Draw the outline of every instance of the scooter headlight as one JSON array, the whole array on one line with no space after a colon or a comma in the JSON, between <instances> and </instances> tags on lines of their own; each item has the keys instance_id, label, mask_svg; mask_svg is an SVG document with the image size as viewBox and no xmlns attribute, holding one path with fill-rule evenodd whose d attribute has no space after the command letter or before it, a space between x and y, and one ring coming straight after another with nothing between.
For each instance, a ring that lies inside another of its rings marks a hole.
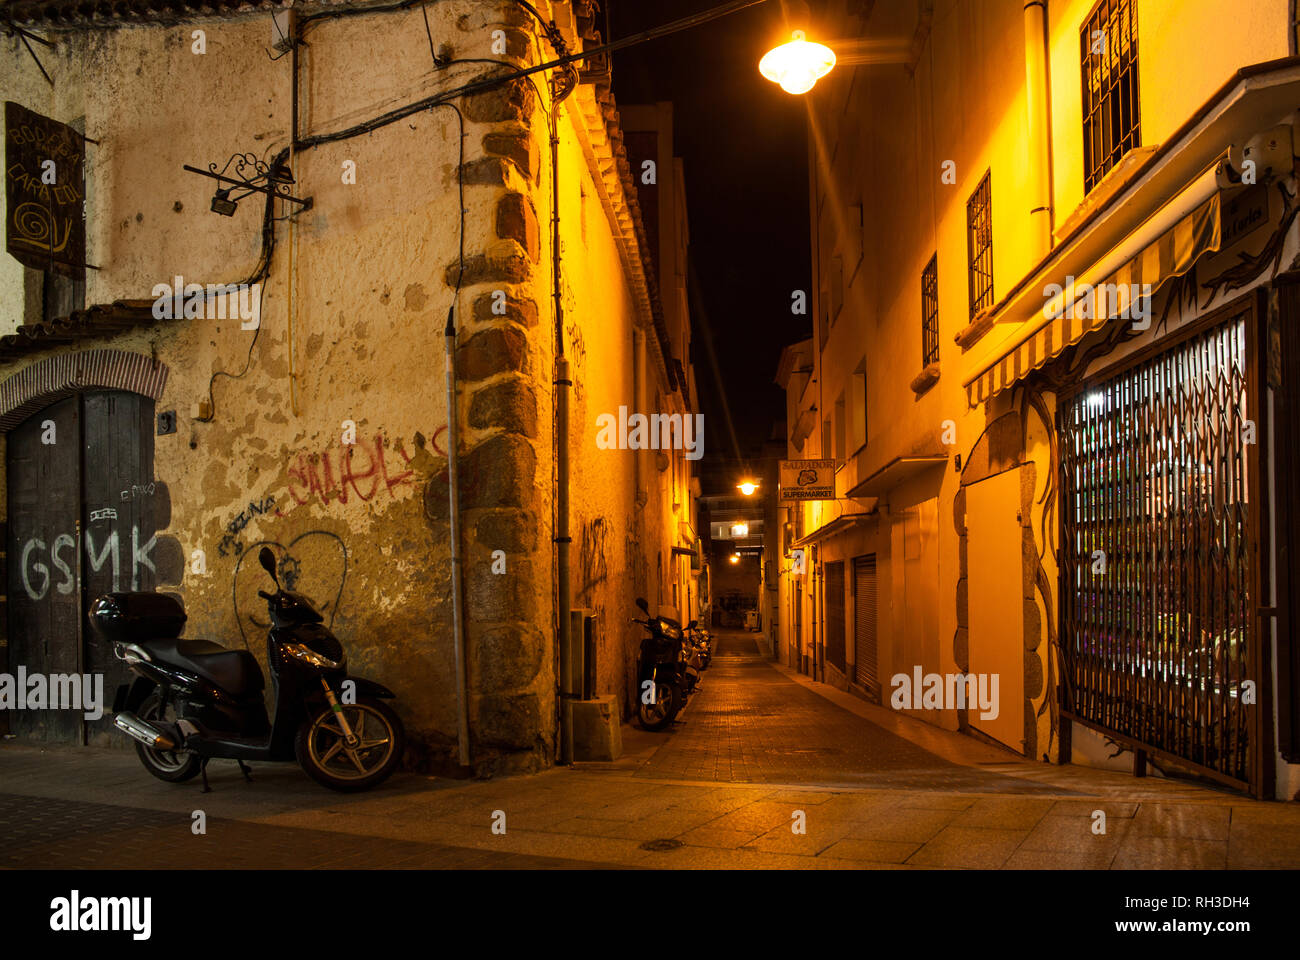
<instances>
[{"instance_id":1,"label":"scooter headlight","mask_svg":"<svg viewBox=\"0 0 1300 960\"><path fill-rule=\"evenodd\" d=\"M283 646L283 651L298 660L314 667L325 669L335 669L339 667L338 663L312 650L303 644L299 643L290 643Z\"/></svg>"}]
</instances>

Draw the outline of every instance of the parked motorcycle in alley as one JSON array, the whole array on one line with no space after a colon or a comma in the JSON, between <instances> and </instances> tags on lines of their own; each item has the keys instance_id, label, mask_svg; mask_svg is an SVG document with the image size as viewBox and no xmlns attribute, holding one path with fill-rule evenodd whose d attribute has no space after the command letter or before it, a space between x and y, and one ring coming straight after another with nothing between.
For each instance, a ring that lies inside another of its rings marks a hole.
<instances>
[{"instance_id":1,"label":"parked motorcycle in alley","mask_svg":"<svg viewBox=\"0 0 1300 960\"><path fill-rule=\"evenodd\" d=\"M689 662L684 633L679 622L671 618L660 616L651 617L647 601L639 596L635 604L646 614L646 618L631 621L645 626L649 634L642 639L637 668L637 716L642 728L652 731L664 730L674 721L698 683L700 671Z\"/></svg>"},{"instance_id":2,"label":"parked motorcycle in alley","mask_svg":"<svg viewBox=\"0 0 1300 960\"><path fill-rule=\"evenodd\" d=\"M708 667L711 661L713 640L711 634L698 626L698 621L692 619L686 629L686 637L693 647L698 658L697 668L702 671Z\"/></svg>"},{"instance_id":3,"label":"parked motorcycle in alley","mask_svg":"<svg viewBox=\"0 0 1300 960\"><path fill-rule=\"evenodd\" d=\"M396 696L377 682L348 675L345 651L307 598L280 587L273 551L263 546L258 559L275 583L276 592L257 591L268 607L267 658L274 687L274 719L269 719L263 698L264 678L257 660L246 650L232 650L206 640L178 637L187 618L181 603L169 596L151 593L118 593L101 596L89 608L92 627L113 644L114 654L126 663L137 679L117 689L114 726L137 741L136 750L147 771L162 780L183 783L202 773L205 792L209 790L205 768L212 758L235 759L247 779L250 772L244 761L297 761L316 782L347 793L367 789L384 781L400 764L406 739L400 719L384 701Z\"/></svg>"}]
</instances>

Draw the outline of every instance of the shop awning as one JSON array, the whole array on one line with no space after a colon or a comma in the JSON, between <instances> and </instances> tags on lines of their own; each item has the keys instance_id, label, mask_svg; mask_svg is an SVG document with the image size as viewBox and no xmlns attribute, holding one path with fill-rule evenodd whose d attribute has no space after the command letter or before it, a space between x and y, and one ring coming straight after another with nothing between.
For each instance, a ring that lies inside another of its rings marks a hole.
<instances>
[{"instance_id":1,"label":"shop awning","mask_svg":"<svg viewBox=\"0 0 1300 960\"><path fill-rule=\"evenodd\" d=\"M1216 192L1100 282L1108 290L1150 287L1152 298L1165 282L1186 272L1203 254L1220 249L1222 233L1220 213L1222 193ZM1101 316L1080 316L1080 296L1072 302L1063 302L1060 316L1047 320L1026 339L1016 345L966 384L969 402L973 405L983 402L1049 361L1090 332L1105 325L1113 315L1108 311ZM1094 310L1085 311L1091 314L1102 311Z\"/></svg>"},{"instance_id":2,"label":"shop awning","mask_svg":"<svg viewBox=\"0 0 1300 960\"><path fill-rule=\"evenodd\" d=\"M862 512L842 515L826 524L798 539L791 546L798 548L831 537L857 524L877 519L876 511Z\"/></svg>"}]
</instances>

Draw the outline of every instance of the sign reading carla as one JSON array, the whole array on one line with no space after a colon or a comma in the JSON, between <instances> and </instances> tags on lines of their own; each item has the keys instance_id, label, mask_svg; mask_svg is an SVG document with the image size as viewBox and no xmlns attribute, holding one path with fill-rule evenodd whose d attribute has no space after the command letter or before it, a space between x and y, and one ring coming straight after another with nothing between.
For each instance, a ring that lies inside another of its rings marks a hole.
<instances>
[{"instance_id":1,"label":"sign reading carla","mask_svg":"<svg viewBox=\"0 0 1300 960\"><path fill-rule=\"evenodd\" d=\"M780 502L784 503L814 500L835 500L834 460L826 460L784 460L780 462Z\"/></svg>"}]
</instances>

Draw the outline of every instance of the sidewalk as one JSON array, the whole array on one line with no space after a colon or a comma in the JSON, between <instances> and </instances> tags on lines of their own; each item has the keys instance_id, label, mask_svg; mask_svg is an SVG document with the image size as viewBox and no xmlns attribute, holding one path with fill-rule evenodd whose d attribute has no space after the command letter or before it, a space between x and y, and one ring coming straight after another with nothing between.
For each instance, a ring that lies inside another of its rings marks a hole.
<instances>
[{"instance_id":1,"label":"sidewalk","mask_svg":"<svg viewBox=\"0 0 1300 960\"><path fill-rule=\"evenodd\" d=\"M1179 782L1022 761L999 749L858 703L841 703L728 639L678 726L660 735L625 727L626 756L614 763L578 765L533 776L470 782L401 774L370 794L340 795L320 788L292 764L255 764L253 783L245 783L233 763L217 762L210 769L213 793L202 794L197 781L176 787L150 778L131 751L0 744L0 867L331 867L585 868L592 867L1151 869L1293 868L1300 864L1300 804L1254 801L1232 793ZM190 831L196 809L207 815L206 836ZM503 814L505 834L493 833Z\"/></svg>"}]
</instances>

